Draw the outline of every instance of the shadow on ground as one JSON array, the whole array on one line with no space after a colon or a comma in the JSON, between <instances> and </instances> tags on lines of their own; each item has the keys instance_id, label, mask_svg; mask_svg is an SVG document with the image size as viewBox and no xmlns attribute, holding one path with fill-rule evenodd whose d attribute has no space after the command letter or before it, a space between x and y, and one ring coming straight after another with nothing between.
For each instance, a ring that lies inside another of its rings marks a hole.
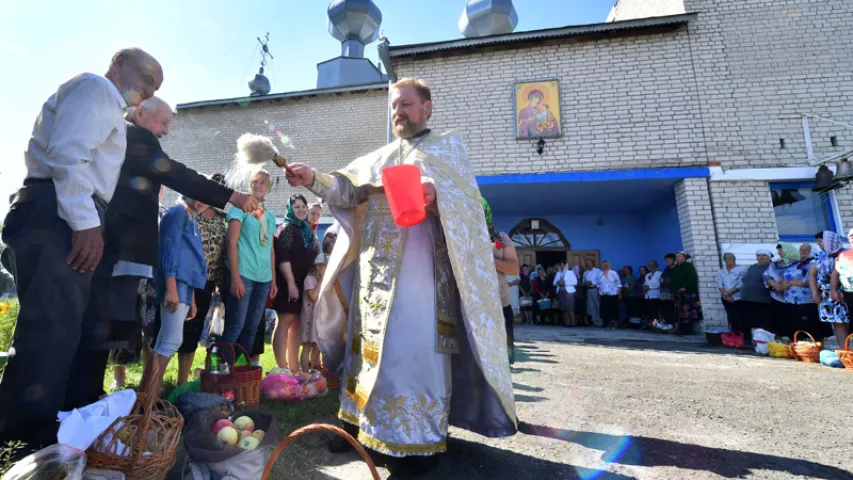
<instances>
[{"instance_id":1,"label":"shadow on ground","mask_svg":"<svg viewBox=\"0 0 853 480\"><path fill-rule=\"evenodd\" d=\"M804 460L780 457L769 455L707 447L641 436L621 436L589 432L565 430L519 422L519 431L526 434L555 439L577 444L588 448L602 451L602 460L614 464L649 467L670 466L686 470L707 471L725 478L745 478L750 475L757 475L757 470L771 470L809 478L832 480L853 479L853 473L838 468Z\"/></svg>"},{"instance_id":2,"label":"shadow on ground","mask_svg":"<svg viewBox=\"0 0 853 480\"><path fill-rule=\"evenodd\" d=\"M448 453L443 455L435 469L422 478L447 479L503 479L524 480L558 479L577 480L594 478L598 480L630 480L632 477L594 469L590 469L544 460L518 453L460 439L450 438L448 442ZM389 480L399 478L392 475Z\"/></svg>"}]
</instances>

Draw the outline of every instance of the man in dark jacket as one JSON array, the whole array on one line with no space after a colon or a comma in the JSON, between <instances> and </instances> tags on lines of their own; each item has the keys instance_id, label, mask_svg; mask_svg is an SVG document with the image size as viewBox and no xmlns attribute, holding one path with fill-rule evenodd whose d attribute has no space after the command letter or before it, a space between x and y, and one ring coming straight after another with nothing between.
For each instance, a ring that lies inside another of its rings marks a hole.
<instances>
[{"instance_id":1,"label":"man in dark jacket","mask_svg":"<svg viewBox=\"0 0 853 480\"><path fill-rule=\"evenodd\" d=\"M200 174L167 156L163 151L158 139L166 135L173 113L168 104L155 96L129 112L127 131L127 150L114 196L106 211L103 258L95 273L88 307L84 319L84 329L69 379L65 402L65 409L79 408L97 400L103 393L103 381L110 349L128 348L138 329L137 294L140 281L152 277L152 270L159 262L158 242L159 194L161 184L194 199L218 208L224 208L228 202L248 213L258 208L258 203L252 195L235 191Z\"/></svg>"}]
</instances>

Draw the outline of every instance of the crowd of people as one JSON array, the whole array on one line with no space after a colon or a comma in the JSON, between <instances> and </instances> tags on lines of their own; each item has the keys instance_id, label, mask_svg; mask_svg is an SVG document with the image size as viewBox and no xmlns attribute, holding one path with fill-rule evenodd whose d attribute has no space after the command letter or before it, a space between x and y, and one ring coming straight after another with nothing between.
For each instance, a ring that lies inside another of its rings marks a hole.
<instances>
[{"instance_id":1,"label":"crowd of people","mask_svg":"<svg viewBox=\"0 0 853 480\"><path fill-rule=\"evenodd\" d=\"M796 331L806 331L818 340L834 335L838 342L843 342L849 334L850 312L853 305L853 252L843 249L843 238L835 232L823 231L814 236L820 252L813 252L810 242L799 246L783 243L777 245L775 258L770 250L763 249L756 251L756 263L746 268L737 265L736 257L731 252L724 255L725 266L719 271L717 283L732 331L743 332L747 341L751 340L752 328L760 328L773 332L778 336L792 339ZM847 235L853 247L853 229Z\"/></svg>"},{"instance_id":2,"label":"crowd of people","mask_svg":"<svg viewBox=\"0 0 853 480\"><path fill-rule=\"evenodd\" d=\"M571 266L565 261L546 269L537 264L532 271L529 265L522 265L519 279L510 279L517 295L517 310L523 323L557 324L569 327L580 326L594 326L606 328L624 328L630 325L644 329L656 321L671 326L674 332L682 332L703 318L698 293L698 274L687 252L665 255L666 267L661 271L656 260L650 260L647 266L640 266L635 274L632 266L625 266L617 273L606 259L599 269L591 258L582 264Z\"/></svg>"},{"instance_id":3,"label":"crowd of people","mask_svg":"<svg viewBox=\"0 0 853 480\"><path fill-rule=\"evenodd\" d=\"M272 185L269 172L257 170L243 192L229 187L223 174L203 175L168 157L159 143L169 132L174 110L154 94L163 80L162 68L153 56L135 47L115 54L105 75L81 74L66 82L44 103L26 152L27 177L14 199L3 226L3 266L14 275L20 303L11 356L0 380L0 440L21 440L32 450L56 442L56 412L82 407L102 398L108 362L114 360L114 388L121 389L126 381L126 366L142 361L145 365L139 392L157 396L169 361L178 356L178 385L187 382L199 342L207 337L210 306L221 303L225 313L223 332L214 339L241 345L256 365L264 346L264 313L268 302L275 302L281 284L285 299L297 307L282 308L297 344L288 343L286 335L275 347L294 357L304 335L309 358L301 364L279 360L279 367L300 370L320 367L311 339L310 326L311 298L302 300L306 282L313 291L325 260L315 234L321 210L317 204L309 208L303 196L291 198L283 225L276 233L276 216L263 205ZM175 206L160 206L165 186L181 194ZM313 282L306 279L307 270L313 271ZM301 242L292 242L294 228Z\"/></svg>"},{"instance_id":4,"label":"crowd of people","mask_svg":"<svg viewBox=\"0 0 853 480\"><path fill-rule=\"evenodd\" d=\"M273 185L270 173L258 167L247 185L232 185L222 174L201 175L165 154L158 140L168 134L174 111L154 94L163 81L163 70L155 58L137 47L118 51L105 75L82 74L61 85L42 107L26 153L27 177L3 223L3 263L15 278L20 305L10 358L0 381L0 441L24 441L19 456L57 442L57 412L83 407L102 399L109 358L114 360L115 389L124 387L127 366L144 361L140 399L159 396L166 366L178 356L178 384L188 382L198 342L206 340L224 309L221 331L213 339L234 344L256 365L263 350L268 306L278 312L271 338L277 372L297 376L325 366L342 380L340 417L349 432L365 446L391 457L419 460L445 451L449 424L494 437L513 435L518 430L509 366L512 354L512 304L505 276L518 274L518 260L509 237L494 230L488 204L482 200L458 135L432 133L426 124L432 113L431 88L419 79L402 79L390 88L394 142L330 175L296 163L284 169L287 182L321 197L337 221L321 242L316 233L323 208L298 193L290 197L282 224L264 204ZM380 175L385 167L406 164L420 169L426 214L420 223L403 228L394 220ZM181 195L175 205L161 206L165 186ZM402 414L413 428L395 428ZM223 348L226 365L240 361ZM470 249L471 241L493 247ZM494 265L499 278L481 266ZM350 445L333 445L332 451L344 451Z\"/></svg>"}]
</instances>

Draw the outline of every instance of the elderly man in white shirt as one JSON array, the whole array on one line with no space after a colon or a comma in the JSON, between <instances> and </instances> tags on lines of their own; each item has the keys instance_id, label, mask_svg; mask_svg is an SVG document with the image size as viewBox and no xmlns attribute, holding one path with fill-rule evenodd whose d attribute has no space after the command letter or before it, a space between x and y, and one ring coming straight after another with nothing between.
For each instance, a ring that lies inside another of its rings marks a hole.
<instances>
[{"instance_id":1,"label":"elderly man in white shirt","mask_svg":"<svg viewBox=\"0 0 853 480\"><path fill-rule=\"evenodd\" d=\"M659 319L659 313L661 294L661 277L662 273L658 269L658 263L653 259L648 262L649 273L645 276L644 291L644 298L646 299L647 313L649 319Z\"/></svg>"},{"instance_id":2,"label":"elderly man in white shirt","mask_svg":"<svg viewBox=\"0 0 853 480\"><path fill-rule=\"evenodd\" d=\"M591 318L594 326L602 326L600 315L600 302L598 292L598 281L602 271L596 267L593 260L587 258L586 263L586 270L583 274L583 286L587 289L586 298L587 313Z\"/></svg>"},{"instance_id":3,"label":"elderly man in white shirt","mask_svg":"<svg viewBox=\"0 0 853 480\"><path fill-rule=\"evenodd\" d=\"M27 176L4 221L1 240L8 246L2 262L14 275L20 303L13 342L14 356L10 358L0 383L0 441L22 440L30 450L55 443L57 430L56 416L63 404L70 367L81 336L83 314L88 302L93 274L103 252L102 220L105 207L113 195L126 150L126 125L122 110L152 96L163 81L162 68L152 56L137 47L116 52L104 77L86 72L70 79L48 98L35 122L25 157Z\"/></svg>"},{"instance_id":4,"label":"elderly man in white shirt","mask_svg":"<svg viewBox=\"0 0 853 480\"><path fill-rule=\"evenodd\" d=\"M609 261L605 260L602 264L602 272L598 277L598 291L601 308L601 319L608 328L614 328L618 320L618 309L622 296L622 285L621 280L617 272L611 269Z\"/></svg>"},{"instance_id":5,"label":"elderly man in white shirt","mask_svg":"<svg viewBox=\"0 0 853 480\"><path fill-rule=\"evenodd\" d=\"M577 324L575 313L575 303L576 287L578 283L578 279L574 271L568 268L567 262L563 261L560 265L560 269L557 273L554 280L560 309L562 312L563 322L564 326L576 326Z\"/></svg>"}]
</instances>

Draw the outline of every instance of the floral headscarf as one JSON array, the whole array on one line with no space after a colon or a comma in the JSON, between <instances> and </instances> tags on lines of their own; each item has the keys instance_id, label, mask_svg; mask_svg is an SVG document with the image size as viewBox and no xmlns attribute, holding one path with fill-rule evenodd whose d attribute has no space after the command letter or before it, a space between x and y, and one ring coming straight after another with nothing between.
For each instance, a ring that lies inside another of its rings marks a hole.
<instances>
[{"instance_id":1,"label":"floral headscarf","mask_svg":"<svg viewBox=\"0 0 853 480\"><path fill-rule=\"evenodd\" d=\"M782 245L782 254L781 261L787 264L791 264L797 262L799 259L799 248L793 244L787 243Z\"/></svg>"}]
</instances>

